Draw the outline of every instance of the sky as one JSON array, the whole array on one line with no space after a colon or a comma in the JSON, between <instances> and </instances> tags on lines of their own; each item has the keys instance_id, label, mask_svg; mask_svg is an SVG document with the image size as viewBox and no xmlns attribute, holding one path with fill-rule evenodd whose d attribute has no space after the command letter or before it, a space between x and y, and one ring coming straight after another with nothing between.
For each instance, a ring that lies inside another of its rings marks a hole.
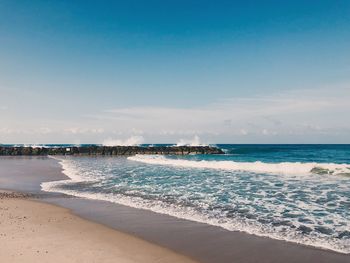
<instances>
[{"instance_id":1,"label":"sky","mask_svg":"<svg viewBox=\"0 0 350 263\"><path fill-rule=\"evenodd\" d=\"M0 0L0 143L99 143L112 144L198 142L205 143L350 143L350 0L288 1L204 1L181 0L143 1L78 1Z\"/></svg>"}]
</instances>

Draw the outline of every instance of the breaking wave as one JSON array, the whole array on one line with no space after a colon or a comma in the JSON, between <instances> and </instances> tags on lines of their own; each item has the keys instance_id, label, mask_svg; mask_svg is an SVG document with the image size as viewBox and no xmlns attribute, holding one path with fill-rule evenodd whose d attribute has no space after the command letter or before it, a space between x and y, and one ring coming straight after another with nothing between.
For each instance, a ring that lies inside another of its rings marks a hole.
<instances>
[{"instance_id":1,"label":"breaking wave","mask_svg":"<svg viewBox=\"0 0 350 263\"><path fill-rule=\"evenodd\" d=\"M56 158L62 166L64 173L70 178L66 180L41 183L42 191L63 193L84 198L107 201L185 219L218 226L231 231L243 231L247 233L336 251L350 254L350 239L348 213L345 209L350 200L347 191L349 184L348 178L344 178L339 181L339 177L314 176L315 173L340 174L349 173L349 165L329 163L298 163L288 162L280 163L217 161L198 161L168 158L161 156L138 155L126 158ZM287 176L279 176L274 174L309 175L296 180ZM172 169L176 167L195 168L183 177L183 169ZM196 168L216 169L214 173L203 172ZM243 171L242 176L230 171ZM150 168L147 164L156 164ZM163 168L155 165L164 165ZM268 175L258 175L263 173Z\"/></svg>"},{"instance_id":2,"label":"breaking wave","mask_svg":"<svg viewBox=\"0 0 350 263\"><path fill-rule=\"evenodd\" d=\"M215 169L235 171L242 171L258 173L265 173L280 174L293 175L316 174L343 175L350 176L350 165L346 164L324 163L319 163L313 162L309 163L293 162L270 163L266 163L258 161L254 162L217 161L208 161L204 160L198 161L179 159L173 159L162 156L150 155L137 155L127 158L130 160L149 164L162 165L189 168L196 168Z\"/></svg>"}]
</instances>

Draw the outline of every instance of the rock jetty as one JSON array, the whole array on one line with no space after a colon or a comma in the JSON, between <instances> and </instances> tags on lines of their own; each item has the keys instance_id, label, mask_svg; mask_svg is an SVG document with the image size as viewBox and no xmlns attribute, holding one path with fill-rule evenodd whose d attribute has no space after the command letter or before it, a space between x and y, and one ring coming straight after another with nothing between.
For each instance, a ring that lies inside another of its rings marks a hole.
<instances>
[{"instance_id":1,"label":"rock jetty","mask_svg":"<svg viewBox=\"0 0 350 263\"><path fill-rule=\"evenodd\" d=\"M35 156L58 155L104 156L127 156L139 154L149 154L172 155L204 154L225 154L222 150L216 147L208 146L154 146L150 147L142 146L97 146L65 147L16 147L0 146L0 155L5 156Z\"/></svg>"}]
</instances>

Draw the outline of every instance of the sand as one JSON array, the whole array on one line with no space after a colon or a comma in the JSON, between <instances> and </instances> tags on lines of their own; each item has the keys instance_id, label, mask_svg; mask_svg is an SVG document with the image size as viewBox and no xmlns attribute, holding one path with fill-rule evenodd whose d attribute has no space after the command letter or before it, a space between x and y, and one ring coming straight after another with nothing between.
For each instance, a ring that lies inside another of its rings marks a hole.
<instances>
[{"instance_id":1,"label":"sand","mask_svg":"<svg viewBox=\"0 0 350 263\"><path fill-rule=\"evenodd\" d=\"M0 157L0 189L10 189L18 192L29 193L31 196L19 196L15 199L2 200L1 207L9 210L0 209L0 233L8 234L2 230L10 231L20 224L26 224L24 229L11 236L0 236L0 262L63 262L91 262L133 262L141 258L141 262L188 262L192 258L203 263L307 263L311 262L324 263L350 263L350 254L342 254L327 250L247 234L242 232L230 231L214 226L177 218L167 215L108 202L74 197L61 194L42 192L40 186L41 182L67 179L57 161L46 157ZM41 256L46 256L46 249L50 255L52 259L35 258ZM155 251L166 251L168 256L164 256ZM140 243L157 249L147 249ZM21 253L26 253L23 261ZM129 242L130 238L138 242ZM8 247L7 243L11 242L12 246ZM7 211L12 211L12 217ZM186 254L189 258L181 257ZM44 228L49 232L42 232ZM99 258L101 254L106 258Z\"/></svg>"},{"instance_id":2,"label":"sand","mask_svg":"<svg viewBox=\"0 0 350 263\"><path fill-rule=\"evenodd\" d=\"M141 262L195 262L190 259L166 249L142 240L127 234L122 233L96 223L90 222L79 217L71 214L69 210L52 205L30 200L31 196L7 192L0 192L0 254L1 262L105 262L118 262L122 263Z\"/></svg>"}]
</instances>

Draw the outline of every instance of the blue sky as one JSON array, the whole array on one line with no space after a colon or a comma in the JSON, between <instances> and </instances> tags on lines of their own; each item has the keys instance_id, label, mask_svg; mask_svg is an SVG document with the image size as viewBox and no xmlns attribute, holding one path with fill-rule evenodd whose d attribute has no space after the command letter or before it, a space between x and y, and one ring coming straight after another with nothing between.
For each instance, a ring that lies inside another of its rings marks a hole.
<instances>
[{"instance_id":1,"label":"blue sky","mask_svg":"<svg viewBox=\"0 0 350 263\"><path fill-rule=\"evenodd\" d=\"M122 141L128 139L152 143L190 140L196 136L204 143L350 143L350 124L347 120L350 113L350 1L100 1L11 1L1 0L0 5L0 143L101 143L105 141Z\"/></svg>"}]
</instances>

